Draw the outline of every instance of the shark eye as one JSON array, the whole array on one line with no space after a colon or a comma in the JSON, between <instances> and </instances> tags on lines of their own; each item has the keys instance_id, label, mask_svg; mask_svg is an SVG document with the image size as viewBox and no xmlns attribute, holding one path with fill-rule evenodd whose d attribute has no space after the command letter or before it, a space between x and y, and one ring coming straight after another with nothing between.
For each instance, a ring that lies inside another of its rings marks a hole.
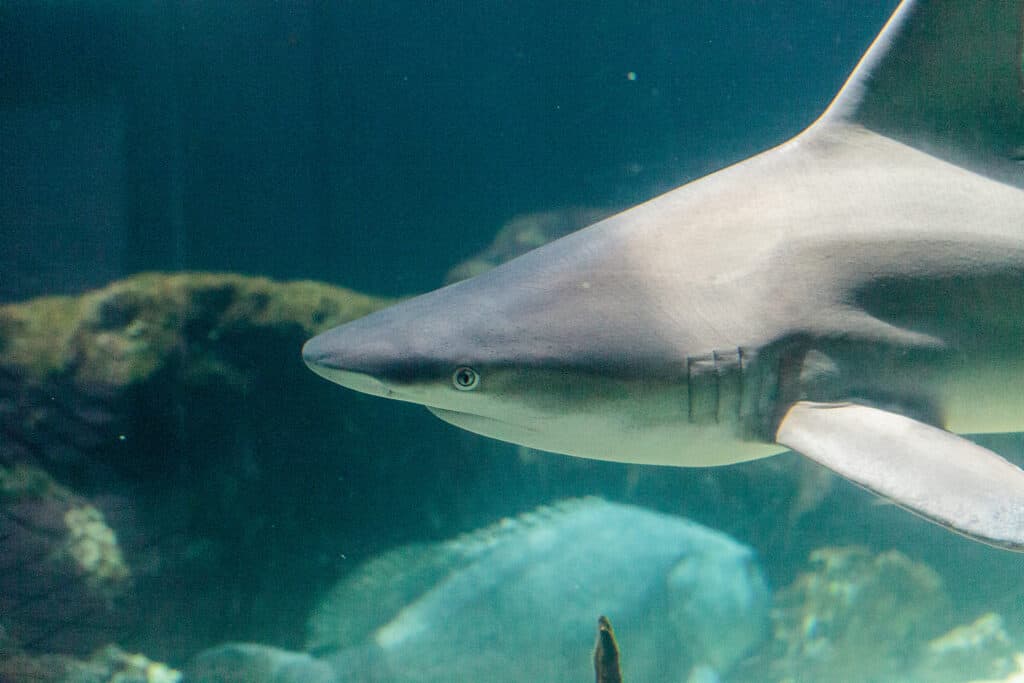
<instances>
[{"instance_id":1,"label":"shark eye","mask_svg":"<svg viewBox=\"0 0 1024 683\"><path fill-rule=\"evenodd\" d=\"M452 377L452 381L455 388L461 391L469 391L475 389L479 383L479 374L473 369L466 366L461 366L455 370Z\"/></svg>"}]
</instances>

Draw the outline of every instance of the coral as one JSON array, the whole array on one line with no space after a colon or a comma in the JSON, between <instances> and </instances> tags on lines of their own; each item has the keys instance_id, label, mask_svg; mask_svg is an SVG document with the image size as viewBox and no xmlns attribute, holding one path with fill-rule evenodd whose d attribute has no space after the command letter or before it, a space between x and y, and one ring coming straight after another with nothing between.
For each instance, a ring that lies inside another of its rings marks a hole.
<instances>
[{"instance_id":1,"label":"coral","mask_svg":"<svg viewBox=\"0 0 1024 683\"><path fill-rule=\"evenodd\" d=\"M1006 676L995 679L973 679L967 683L1024 683L1024 653L1016 653L1013 658L1013 670L1007 673Z\"/></svg>"},{"instance_id":2,"label":"coral","mask_svg":"<svg viewBox=\"0 0 1024 683\"><path fill-rule=\"evenodd\" d=\"M125 562L114 531L107 525L101 512L91 505L69 508L64 515L64 521L68 531L65 544L61 550L73 561L78 570L97 591L115 591L123 585L130 576L130 571Z\"/></svg>"},{"instance_id":3,"label":"coral","mask_svg":"<svg viewBox=\"0 0 1024 683\"><path fill-rule=\"evenodd\" d=\"M949 602L939 577L930 567L914 562L900 552L890 551L875 555L862 548L825 548L813 552L810 557L810 569L777 595L773 616L774 634L773 668L777 680L840 680L850 683L893 679L896 673L904 671L926 644L949 626Z\"/></svg>"},{"instance_id":4,"label":"coral","mask_svg":"<svg viewBox=\"0 0 1024 683\"><path fill-rule=\"evenodd\" d=\"M0 307L0 367L16 369L20 376L40 381L59 377L69 379L84 390L98 385L117 389L143 381L177 358L188 356L192 362L206 362L220 367L214 358L201 358L220 337L271 327L292 326L301 338L380 308L384 301L316 282L275 283L269 279L217 274L187 273L170 275L141 274L78 297L46 297Z\"/></svg>"},{"instance_id":5,"label":"coral","mask_svg":"<svg viewBox=\"0 0 1024 683\"><path fill-rule=\"evenodd\" d=\"M981 677L1001 680L1018 671L1020 656L1005 629L1002 617L994 613L987 613L969 624L961 625L930 641L921 654L921 660L914 670L914 680L930 683L962 683L970 679Z\"/></svg>"},{"instance_id":6,"label":"coral","mask_svg":"<svg viewBox=\"0 0 1024 683\"><path fill-rule=\"evenodd\" d=\"M101 649L84 661L67 656L53 655L32 656L24 653L17 653L0 663L0 683L13 683L30 680L40 683L178 683L182 680L181 673L162 663L153 661L143 655L127 653L112 645Z\"/></svg>"},{"instance_id":7,"label":"coral","mask_svg":"<svg viewBox=\"0 0 1024 683\"><path fill-rule=\"evenodd\" d=\"M936 572L896 551L874 554L860 547L818 549L810 554L808 570L800 574L792 584L778 592L772 617L774 638L771 644L745 663L734 680L755 682L840 681L847 683L874 683L893 681L904 683L965 683L973 679L1014 682L1013 674L1022 661L998 614L988 613L967 624L956 625L957 617Z\"/></svg>"},{"instance_id":8,"label":"coral","mask_svg":"<svg viewBox=\"0 0 1024 683\"><path fill-rule=\"evenodd\" d=\"M208 274L142 274L77 297L49 297L0 306L0 425L7 437L0 444L0 464L27 462L39 465L62 478L89 466L90 454L101 450L105 459L121 462L140 426L132 419L138 411L168 412L168 393L211 387L239 392L251 391L261 361L272 350L279 355L273 360L296 359L303 340L317 331L373 311L387 302L315 282L278 283L264 278ZM164 415L147 425L157 429L173 429L174 415Z\"/></svg>"},{"instance_id":9,"label":"coral","mask_svg":"<svg viewBox=\"0 0 1024 683\"><path fill-rule=\"evenodd\" d=\"M335 454L339 426L313 430L299 419L332 389L305 369L298 353L304 340L316 332L375 310L387 302L316 282L279 283L264 278L198 273L166 274L140 274L76 297L47 297L0 306L0 614L9 633L30 654L50 652L83 653L126 634L152 633L162 643L192 637L193 630L168 635L178 609L194 614L193 599L220 617L224 610L210 599L233 600L222 584L237 577L210 564L239 552L224 549L272 514L283 523L267 496L279 493L283 478L261 470L299 434ZM268 555L258 534L248 534L254 549L241 560L255 562ZM235 446L260 429L265 430L261 447ZM284 406L281 401L282 387L293 387L303 385ZM287 547L278 551L298 565L303 554ZM293 467L296 484L311 478ZM130 644L149 649L144 638ZM148 624L125 628L139 618Z\"/></svg>"},{"instance_id":10,"label":"coral","mask_svg":"<svg viewBox=\"0 0 1024 683\"><path fill-rule=\"evenodd\" d=\"M113 531L105 522L103 513L89 502L53 480L47 473L29 465L21 464L11 468L0 467L0 587L0 610L10 642L39 651L54 650L82 652L116 635L124 620L114 613L117 608L125 609L126 603L114 600L124 597L130 586L130 572Z\"/></svg>"}]
</instances>

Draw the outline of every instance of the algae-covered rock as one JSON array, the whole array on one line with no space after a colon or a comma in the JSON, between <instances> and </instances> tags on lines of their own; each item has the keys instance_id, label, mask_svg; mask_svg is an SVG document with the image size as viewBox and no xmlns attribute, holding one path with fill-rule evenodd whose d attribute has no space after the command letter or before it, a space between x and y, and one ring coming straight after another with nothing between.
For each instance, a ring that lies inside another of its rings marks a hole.
<instances>
[{"instance_id":1,"label":"algae-covered rock","mask_svg":"<svg viewBox=\"0 0 1024 683\"><path fill-rule=\"evenodd\" d=\"M272 548L260 533L267 515L280 515L276 522L285 529L308 527L308 519L284 519L278 508L290 505L288 487L308 484L320 463L315 454L329 451L336 460L342 430L331 419L313 427L301 420L320 397L320 380L305 370L300 358L301 343L315 332L370 312L387 302L332 286L310 282L283 283L235 274L141 274L76 297L49 297L0 306L0 555L0 618L18 643L34 654L47 652L84 653L125 633L150 633L165 642L201 636L201 628L168 634L181 613L225 615L224 603L239 602L229 586L228 558L258 566L260 561L305 561L293 545L309 540L297 532L284 535L286 541ZM298 467L280 455L292 443L307 456ZM305 495L310 506L328 495Z\"/></svg>"},{"instance_id":2,"label":"algae-covered rock","mask_svg":"<svg viewBox=\"0 0 1024 683\"><path fill-rule=\"evenodd\" d=\"M1005 629L1002 617L994 613L988 613L968 624L961 625L929 641L921 653L921 659L915 668L913 679L925 683L961 683L972 680L1006 680L1012 675L1021 673L1018 650Z\"/></svg>"},{"instance_id":3,"label":"algae-covered rock","mask_svg":"<svg viewBox=\"0 0 1024 683\"><path fill-rule=\"evenodd\" d=\"M47 655L35 656L19 652L0 662L0 683L23 683L28 680L37 683L179 683L182 674L163 663L154 661L141 654L128 653L111 644L97 651L86 660L60 655Z\"/></svg>"},{"instance_id":4,"label":"algae-covered rock","mask_svg":"<svg viewBox=\"0 0 1024 683\"><path fill-rule=\"evenodd\" d=\"M121 459L129 440L141 429L172 429L171 399L189 390L209 387L238 392L250 390L261 361L297 364L302 341L316 331L361 316L383 305L384 301L315 282L278 283L264 278L196 273L165 275L144 273L76 297L49 297L0 306L0 424L8 436L0 445L0 463L41 462L50 470L76 466L85 452L100 450ZM136 416L152 407L155 415L146 415L149 425L140 425Z\"/></svg>"},{"instance_id":5,"label":"algae-covered rock","mask_svg":"<svg viewBox=\"0 0 1024 683\"><path fill-rule=\"evenodd\" d=\"M950 603L939 576L930 567L913 561L898 551L875 554L861 548L824 548L811 553L809 570L801 574L794 583L778 593L773 617L774 635L772 662L773 680L862 682L896 680L910 669L927 643L950 627Z\"/></svg>"},{"instance_id":6,"label":"algae-covered rock","mask_svg":"<svg viewBox=\"0 0 1024 683\"><path fill-rule=\"evenodd\" d=\"M1024 683L1024 652L1017 652L1013 658L1013 669L1005 675L994 678L979 679L973 678L965 683Z\"/></svg>"},{"instance_id":7,"label":"algae-covered rock","mask_svg":"<svg viewBox=\"0 0 1024 683\"><path fill-rule=\"evenodd\" d=\"M95 590L103 592L115 590L129 578L130 572L124 561L114 530L106 523L102 512L91 505L82 505L69 508L64 514L63 519L67 530L66 539L61 548L60 554L67 557L76 569Z\"/></svg>"},{"instance_id":8,"label":"algae-covered rock","mask_svg":"<svg viewBox=\"0 0 1024 683\"><path fill-rule=\"evenodd\" d=\"M730 681L756 683L801 683L805 681L841 681L845 683L991 683L1015 682L1022 663L1020 644L1013 641L999 615L990 612L968 623L957 623L962 617L953 607L935 570L896 551L873 553L860 547L822 548L811 553L807 568L790 585L777 592L772 616L773 638L770 644L750 658Z\"/></svg>"},{"instance_id":9,"label":"algae-covered rock","mask_svg":"<svg viewBox=\"0 0 1024 683\"><path fill-rule=\"evenodd\" d=\"M21 464L10 468L0 465L0 555L3 559L3 569L0 573L0 618L10 642L31 645L34 650L81 652L117 635L130 601L124 600L131 588L131 571L123 556L116 533L109 525L102 511L85 499L57 483L46 473L31 465Z\"/></svg>"},{"instance_id":10,"label":"algae-covered rock","mask_svg":"<svg viewBox=\"0 0 1024 683\"><path fill-rule=\"evenodd\" d=\"M180 363L187 372L223 372L232 370L214 350L219 339L270 330L294 334L300 338L371 312L385 302L336 287L311 281L282 283L263 278L224 274L140 274L77 297L46 297L0 307L0 367L34 381L65 379L90 392L102 386L114 390L144 381L173 363Z\"/></svg>"}]
</instances>

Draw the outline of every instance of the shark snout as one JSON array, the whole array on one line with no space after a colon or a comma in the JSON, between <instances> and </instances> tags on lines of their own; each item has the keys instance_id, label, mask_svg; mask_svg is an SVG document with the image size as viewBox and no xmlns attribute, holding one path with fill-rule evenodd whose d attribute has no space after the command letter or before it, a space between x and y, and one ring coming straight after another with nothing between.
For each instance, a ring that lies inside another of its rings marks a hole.
<instances>
[{"instance_id":1,"label":"shark snout","mask_svg":"<svg viewBox=\"0 0 1024 683\"><path fill-rule=\"evenodd\" d=\"M317 374L324 378L347 388L373 395L387 397L391 395L390 389L366 368L365 358L361 358L362 354L353 351L352 345L347 342L343 328L335 328L312 338L305 343L302 349L302 358L306 365Z\"/></svg>"},{"instance_id":2,"label":"shark snout","mask_svg":"<svg viewBox=\"0 0 1024 683\"><path fill-rule=\"evenodd\" d=\"M329 349L323 335L318 335L306 341L302 348L302 356L303 360L311 369L316 370L318 367L327 365L329 361Z\"/></svg>"}]
</instances>

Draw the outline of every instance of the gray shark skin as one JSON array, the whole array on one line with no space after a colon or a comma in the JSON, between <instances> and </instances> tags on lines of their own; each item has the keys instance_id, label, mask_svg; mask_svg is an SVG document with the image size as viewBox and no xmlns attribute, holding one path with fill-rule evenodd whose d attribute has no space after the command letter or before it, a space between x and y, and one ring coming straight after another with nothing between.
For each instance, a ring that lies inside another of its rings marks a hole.
<instances>
[{"instance_id":1,"label":"gray shark skin","mask_svg":"<svg viewBox=\"0 0 1024 683\"><path fill-rule=\"evenodd\" d=\"M474 432L548 451L609 460L689 466L721 465L794 450L930 520L995 546L1024 551L1024 471L956 434L1024 430L1024 116L1021 3L1009 0L903 1L826 112L802 134L773 149L666 193L482 274L326 332L306 343L302 357L315 372L353 390L424 405L442 419Z\"/></svg>"}]
</instances>

